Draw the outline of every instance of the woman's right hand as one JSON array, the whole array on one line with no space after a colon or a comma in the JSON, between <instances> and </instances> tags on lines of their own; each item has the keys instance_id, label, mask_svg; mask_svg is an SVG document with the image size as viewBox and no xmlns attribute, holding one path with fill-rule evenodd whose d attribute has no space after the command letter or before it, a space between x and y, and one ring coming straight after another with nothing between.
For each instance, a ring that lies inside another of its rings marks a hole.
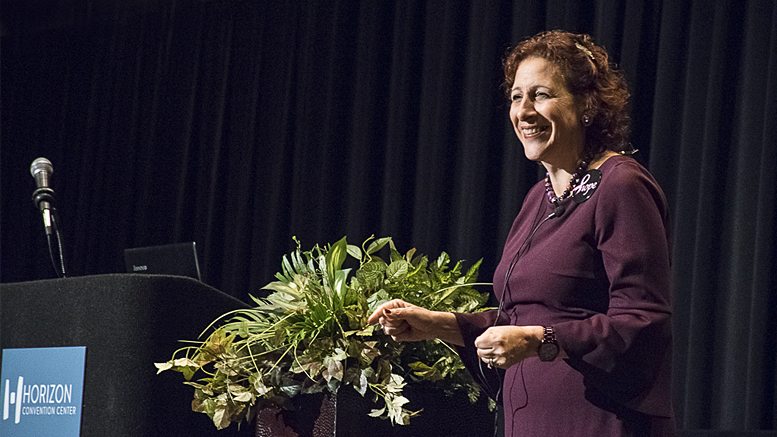
<instances>
[{"instance_id":1,"label":"woman's right hand","mask_svg":"<svg viewBox=\"0 0 777 437\"><path fill-rule=\"evenodd\" d=\"M464 344L455 317L452 313L432 311L411 304L396 298L379 306L368 319L368 323L373 324L378 323L382 325L384 333L391 336L394 340L399 342L427 340L437 338L459 345Z\"/></svg>"}]
</instances>

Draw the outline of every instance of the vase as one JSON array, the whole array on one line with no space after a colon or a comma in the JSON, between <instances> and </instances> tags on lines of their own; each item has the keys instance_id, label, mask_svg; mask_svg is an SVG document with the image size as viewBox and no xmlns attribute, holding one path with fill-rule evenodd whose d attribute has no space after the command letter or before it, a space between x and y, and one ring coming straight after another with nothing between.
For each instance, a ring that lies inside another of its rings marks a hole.
<instances>
[{"instance_id":1,"label":"vase","mask_svg":"<svg viewBox=\"0 0 777 437\"><path fill-rule=\"evenodd\" d=\"M419 382L405 386L405 395L411 400L405 407L412 411L421 410L419 414L411 417L408 425L392 425L389 420L369 416L370 410L383 407L382 402L374 403L370 394L364 398L350 386L341 387L337 394L326 393L298 395L293 400L294 409L264 408L256 414L255 437L390 437L433 436L490 437L494 436L495 412L489 410L485 394L475 403L471 403L465 393L449 394L429 383Z\"/></svg>"}]
</instances>

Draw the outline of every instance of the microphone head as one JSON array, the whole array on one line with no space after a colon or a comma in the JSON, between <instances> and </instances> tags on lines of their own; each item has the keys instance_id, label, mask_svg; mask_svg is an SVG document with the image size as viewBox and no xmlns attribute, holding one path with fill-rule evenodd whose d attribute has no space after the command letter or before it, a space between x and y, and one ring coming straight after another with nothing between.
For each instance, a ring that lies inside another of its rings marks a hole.
<instances>
[{"instance_id":1,"label":"microphone head","mask_svg":"<svg viewBox=\"0 0 777 437\"><path fill-rule=\"evenodd\" d=\"M554 213L554 218L557 218L563 215L566 209L566 207L558 202L554 204L554 208L553 215Z\"/></svg>"},{"instance_id":2,"label":"microphone head","mask_svg":"<svg viewBox=\"0 0 777 437\"><path fill-rule=\"evenodd\" d=\"M45 172L49 174L53 174L53 167L51 163L47 158L39 157L33 161L31 165L30 170L32 176L37 178L38 174L41 172Z\"/></svg>"}]
</instances>

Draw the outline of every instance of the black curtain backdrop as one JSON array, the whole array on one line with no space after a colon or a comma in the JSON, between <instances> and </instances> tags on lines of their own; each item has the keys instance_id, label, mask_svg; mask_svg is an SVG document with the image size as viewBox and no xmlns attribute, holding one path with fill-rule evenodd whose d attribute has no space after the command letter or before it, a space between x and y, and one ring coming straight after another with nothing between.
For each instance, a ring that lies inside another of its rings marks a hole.
<instances>
[{"instance_id":1,"label":"black curtain backdrop","mask_svg":"<svg viewBox=\"0 0 777 437\"><path fill-rule=\"evenodd\" d=\"M539 165L526 160L508 121L506 100L501 91L501 61L508 47L538 31L558 28L592 34L624 69L632 90L633 144L665 190L672 208L675 311L675 405L682 430L776 430L777 293L775 240L777 227L777 7L774 1L471 1L49 0L6 0L2 1L1 90L2 187L0 281L13 282L54 277L41 221L30 199L35 186L28 167L39 155L50 159L67 259L72 276L121 272L123 248L196 240L207 283L244 300L271 280L297 236L306 248L346 237L355 244L372 235L393 237L401 251L413 247L434 257L443 250L469 264L483 257L482 280L490 281L510 225L529 187L539 179Z\"/></svg>"}]
</instances>

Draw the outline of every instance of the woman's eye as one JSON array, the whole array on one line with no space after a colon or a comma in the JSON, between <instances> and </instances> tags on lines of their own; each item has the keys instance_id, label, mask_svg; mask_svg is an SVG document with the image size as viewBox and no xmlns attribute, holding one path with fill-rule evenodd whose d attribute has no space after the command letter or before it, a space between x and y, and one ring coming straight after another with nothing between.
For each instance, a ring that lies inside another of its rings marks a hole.
<instances>
[{"instance_id":1,"label":"woman's eye","mask_svg":"<svg viewBox=\"0 0 777 437\"><path fill-rule=\"evenodd\" d=\"M522 99L522 95L518 94L514 94L511 96L511 100L514 102L520 101Z\"/></svg>"},{"instance_id":2,"label":"woman's eye","mask_svg":"<svg viewBox=\"0 0 777 437\"><path fill-rule=\"evenodd\" d=\"M539 99L545 99L549 98L549 94L548 94L544 92L537 92L536 94L536 98Z\"/></svg>"}]
</instances>

